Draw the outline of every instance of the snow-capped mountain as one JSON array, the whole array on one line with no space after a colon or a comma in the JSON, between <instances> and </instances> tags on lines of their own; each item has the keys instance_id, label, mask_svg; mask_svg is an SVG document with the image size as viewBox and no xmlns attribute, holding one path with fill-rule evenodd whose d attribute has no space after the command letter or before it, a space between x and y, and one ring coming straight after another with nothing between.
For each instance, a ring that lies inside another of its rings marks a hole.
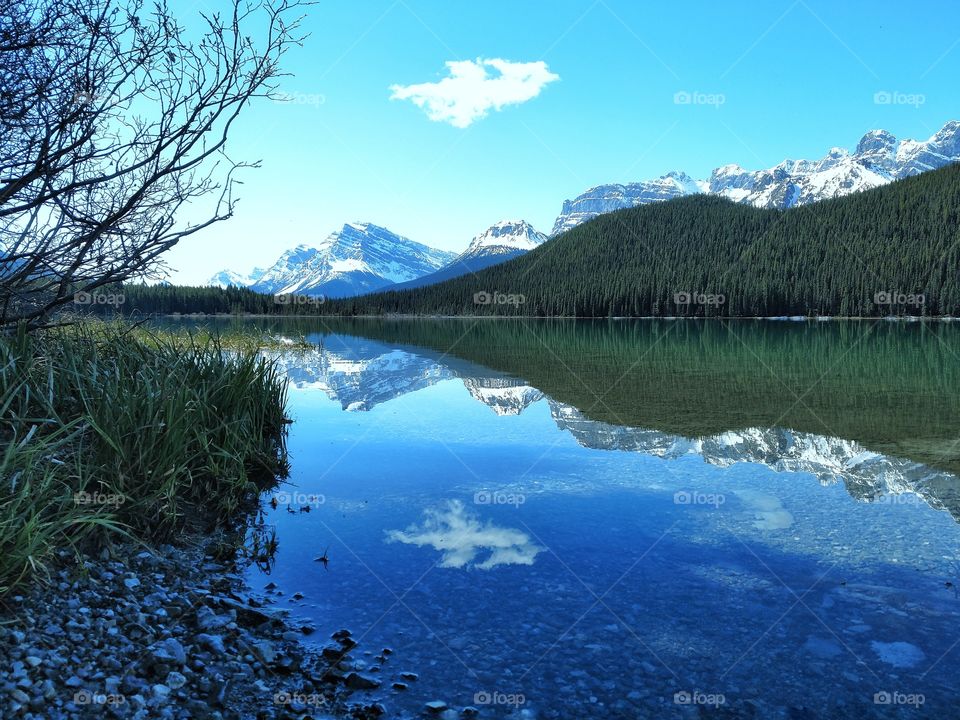
<instances>
[{"instance_id":1,"label":"snow-capped mountain","mask_svg":"<svg viewBox=\"0 0 960 720\"><path fill-rule=\"evenodd\" d=\"M473 238L468 247L456 260L463 262L476 258L484 257L513 256L529 252L547 240L548 236L534 229L530 224L523 220L505 220L497 223L487 229L482 233Z\"/></svg>"},{"instance_id":2,"label":"snow-capped mountain","mask_svg":"<svg viewBox=\"0 0 960 720\"><path fill-rule=\"evenodd\" d=\"M256 282L265 271L260 268L254 268L249 274L242 274L229 270L224 270L214 275L207 281L207 285L224 288L232 286L237 287L244 287L249 286Z\"/></svg>"},{"instance_id":3,"label":"snow-capped mountain","mask_svg":"<svg viewBox=\"0 0 960 720\"><path fill-rule=\"evenodd\" d=\"M259 292L279 294L292 293L317 296L340 297L360 294L418 278L433 272L451 261L455 254L428 247L371 223L348 223L315 246L302 244L283 253L275 264L244 284ZM225 271L210 279L213 285L213 280L236 275Z\"/></svg>"},{"instance_id":4,"label":"snow-capped mountain","mask_svg":"<svg viewBox=\"0 0 960 720\"><path fill-rule=\"evenodd\" d=\"M551 233L556 235L603 213L697 193L707 193L763 208L788 208L866 190L960 160L960 121L951 121L926 141L898 140L886 130L873 130L864 135L853 152L840 148L833 148L820 160L786 160L769 169L750 171L734 164L719 167L705 180L694 180L684 173L672 172L655 180L626 184L601 185L590 189L575 199L565 201Z\"/></svg>"},{"instance_id":5,"label":"snow-capped mountain","mask_svg":"<svg viewBox=\"0 0 960 720\"><path fill-rule=\"evenodd\" d=\"M656 179L623 185L619 184L602 185L590 189L573 200L564 201L561 213L556 220L552 232L554 236L598 215L617 210L655 202L661 202L685 195L707 192L706 183L696 181L683 172L671 172Z\"/></svg>"},{"instance_id":6,"label":"snow-capped mountain","mask_svg":"<svg viewBox=\"0 0 960 720\"><path fill-rule=\"evenodd\" d=\"M525 220L507 220L498 222L472 239L466 250L438 271L398 286L392 289L405 289L425 286L471 273L525 254L550 238L536 230Z\"/></svg>"}]
</instances>

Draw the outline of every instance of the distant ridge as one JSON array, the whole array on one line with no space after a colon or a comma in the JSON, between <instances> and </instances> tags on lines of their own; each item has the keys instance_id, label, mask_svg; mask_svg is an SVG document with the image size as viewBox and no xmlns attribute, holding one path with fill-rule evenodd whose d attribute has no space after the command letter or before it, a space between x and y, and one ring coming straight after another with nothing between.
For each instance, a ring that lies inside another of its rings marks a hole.
<instances>
[{"instance_id":1,"label":"distant ridge","mask_svg":"<svg viewBox=\"0 0 960 720\"><path fill-rule=\"evenodd\" d=\"M733 163L715 169L708 179L696 180L682 172L673 171L657 179L626 184L610 184L593 187L574 199L565 201L552 229L555 236L603 213L699 193L716 195L758 207L783 209L848 195L960 161L960 122L951 120L926 141L898 140L886 130L872 130L863 136L852 153L844 148L834 147L820 160L786 160L769 169L748 171Z\"/></svg>"},{"instance_id":2,"label":"distant ridge","mask_svg":"<svg viewBox=\"0 0 960 720\"><path fill-rule=\"evenodd\" d=\"M697 195L605 214L580 225L519 258L439 284L400 292L384 292L324 306L324 313L354 314L389 313L555 316L763 316L826 315L849 316L934 315L960 316L960 165L955 164L864 192L791 210L760 209L715 196Z\"/></svg>"},{"instance_id":3,"label":"distant ridge","mask_svg":"<svg viewBox=\"0 0 960 720\"><path fill-rule=\"evenodd\" d=\"M495 224L473 239L466 250L447 265L435 272L405 283L397 284L389 289L397 290L420 287L476 272L486 268L520 256L537 247L549 239L546 235L535 230L530 224L523 220L505 220Z\"/></svg>"}]
</instances>

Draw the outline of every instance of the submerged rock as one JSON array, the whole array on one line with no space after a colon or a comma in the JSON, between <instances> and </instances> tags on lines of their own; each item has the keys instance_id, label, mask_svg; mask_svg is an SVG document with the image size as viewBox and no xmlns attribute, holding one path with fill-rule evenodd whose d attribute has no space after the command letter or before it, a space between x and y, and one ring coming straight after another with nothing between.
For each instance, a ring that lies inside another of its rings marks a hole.
<instances>
[{"instance_id":1,"label":"submerged rock","mask_svg":"<svg viewBox=\"0 0 960 720\"><path fill-rule=\"evenodd\" d=\"M119 550L102 559L86 559L79 568L67 566L52 571L51 585L35 584L14 600L16 612L0 618L0 668L6 668L7 683L0 680L0 717L69 720L87 717L181 720L192 717L286 719L323 709L322 716L348 716L350 692L379 687L379 682L353 672L348 683L342 671L329 671L329 661L302 644L302 624L287 625L282 614L258 610L256 597L250 604L240 599L248 592L240 575L229 572L229 563L204 566L203 540L180 550L166 545L149 554ZM356 644L348 633L339 637L338 661ZM375 703L364 710L364 717L378 717L386 711ZM277 697L293 698L290 703L277 704Z\"/></svg>"},{"instance_id":2,"label":"submerged rock","mask_svg":"<svg viewBox=\"0 0 960 720\"><path fill-rule=\"evenodd\" d=\"M914 667L925 659L925 655L920 648L908 642L898 641L887 643L876 641L872 641L870 645L881 661L898 668L907 668Z\"/></svg>"},{"instance_id":3,"label":"submerged rock","mask_svg":"<svg viewBox=\"0 0 960 720\"><path fill-rule=\"evenodd\" d=\"M355 672L351 672L346 678L345 683L348 688L356 690L362 690L375 689L380 687L381 683L373 679L366 677Z\"/></svg>"}]
</instances>

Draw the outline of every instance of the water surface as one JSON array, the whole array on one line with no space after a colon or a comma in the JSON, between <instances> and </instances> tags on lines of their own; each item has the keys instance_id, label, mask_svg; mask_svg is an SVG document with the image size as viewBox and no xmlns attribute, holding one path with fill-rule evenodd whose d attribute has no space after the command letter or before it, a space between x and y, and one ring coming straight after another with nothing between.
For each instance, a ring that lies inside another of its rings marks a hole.
<instances>
[{"instance_id":1,"label":"water surface","mask_svg":"<svg viewBox=\"0 0 960 720\"><path fill-rule=\"evenodd\" d=\"M281 491L292 507L267 511L281 545L270 571L250 569L253 587L277 583L276 603L318 626L320 639L345 626L361 644L355 658L383 687L368 693L397 717L421 717L426 701L445 700L453 718L467 705L489 718L732 717L778 718L950 716L959 683L960 494L956 475L960 429L960 329L945 324L736 322L330 321L281 322L275 331L306 336L316 349L282 354L290 380L292 483ZM394 691L404 671L420 676ZM384 647L393 651L385 663L375 658ZM327 550L329 568L313 560Z\"/></svg>"}]
</instances>

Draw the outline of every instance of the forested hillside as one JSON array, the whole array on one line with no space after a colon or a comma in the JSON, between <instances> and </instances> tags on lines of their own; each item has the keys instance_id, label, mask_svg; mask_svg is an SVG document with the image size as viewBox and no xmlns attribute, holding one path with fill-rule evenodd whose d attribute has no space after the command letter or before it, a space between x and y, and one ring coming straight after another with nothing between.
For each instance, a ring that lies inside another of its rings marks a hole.
<instances>
[{"instance_id":1,"label":"forested hillside","mask_svg":"<svg viewBox=\"0 0 960 720\"><path fill-rule=\"evenodd\" d=\"M400 292L386 292L328 302L319 309L322 313L355 314L408 313L584 316L711 315L815 315L960 315L960 166L953 165L859 194L784 211L757 209L714 197L696 196L610 213L580 225L518 259L439 284Z\"/></svg>"}]
</instances>

